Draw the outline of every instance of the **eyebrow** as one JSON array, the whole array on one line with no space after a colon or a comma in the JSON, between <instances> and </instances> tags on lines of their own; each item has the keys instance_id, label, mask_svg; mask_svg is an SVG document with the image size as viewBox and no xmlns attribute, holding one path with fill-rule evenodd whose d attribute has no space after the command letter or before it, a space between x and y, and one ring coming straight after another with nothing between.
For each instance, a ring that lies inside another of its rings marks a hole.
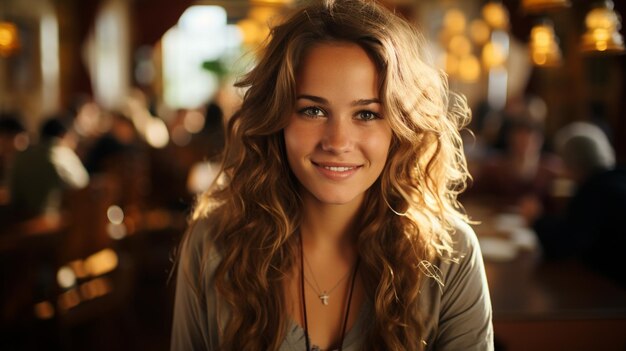
<instances>
[{"instance_id":1,"label":"eyebrow","mask_svg":"<svg viewBox=\"0 0 626 351\"><path fill-rule=\"evenodd\" d=\"M381 104L380 100L376 98L371 98L373 99L362 99L356 100L351 103L352 106L360 106L372 104ZM316 96L310 95L298 95L297 100L301 99L305 99L310 100L317 103L324 104L328 104L328 100L324 98Z\"/></svg>"}]
</instances>

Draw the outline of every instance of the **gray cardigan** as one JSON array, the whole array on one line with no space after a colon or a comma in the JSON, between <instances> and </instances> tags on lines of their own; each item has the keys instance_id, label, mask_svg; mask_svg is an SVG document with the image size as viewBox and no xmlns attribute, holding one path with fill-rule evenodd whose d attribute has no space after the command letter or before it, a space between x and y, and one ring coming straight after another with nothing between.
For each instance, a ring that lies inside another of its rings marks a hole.
<instances>
[{"instance_id":1,"label":"gray cardigan","mask_svg":"<svg viewBox=\"0 0 626 351\"><path fill-rule=\"evenodd\" d=\"M427 350L493 350L493 334L491 305L482 257L476 236L470 227L461 223L453 237L455 251L461 258L456 262L439 259L435 264L441 272L443 286L431 279L425 279L422 288L420 307L427 317L425 321L425 338ZM217 305L217 297L211 284L212 275L220 260L219 254L213 250L205 261L205 278L198 277L209 228L206 222L198 221L191 228L189 249L183 249L180 260L189 266L192 276L203 282L205 294L202 299L197 299L195 292L199 288L187 278L179 265L178 272L171 343L171 350L219 350L218 331L228 315L223 305ZM371 301L365 301L361 308L358 319L346 335L343 349L347 351L361 350L365 332L373 315L373 307ZM304 330L296 323L291 320L288 332L280 348L281 351L294 350L305 350Z\"/></svg>"}]
</instances>

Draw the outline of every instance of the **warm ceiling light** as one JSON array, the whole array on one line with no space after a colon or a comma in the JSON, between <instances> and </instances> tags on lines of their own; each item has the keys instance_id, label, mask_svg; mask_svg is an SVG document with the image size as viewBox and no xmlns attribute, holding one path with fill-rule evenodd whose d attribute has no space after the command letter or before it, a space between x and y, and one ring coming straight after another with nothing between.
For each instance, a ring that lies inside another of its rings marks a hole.
<instances>
[{"instance_id":1,"label":"warm ceiling light","mask_svg":"<svg viewBox=\"0 0 626 351\"><path fill-rule=\"evenodd\" d=\"M490 41L485 44L482 49L481 57L483 65L487 70L497 69L495 68L501 69L505 66L509 56L510 38L509 34L505 31L500 30L496 30L491 33Z\"/></svg>"},{"instance_id":2,"label":"warm ceiling light","mask_svg":"<svg viewBox=\"0 0 626 351\"><path fill-rule=\"evenodd\" d=\"M545 21L544 22L536 25L531 29L530 48L530 52L533 63L538 66L549 67L559 66L561 62L561 53L552 23Z\"/></svg>"},{"instance_id":3,"label":"warm ceiling light","mask_svg":"<svg viewBox=\"0 0 626 351\"><path fill-rule=\"evenodd\" d=\"M458 73L458 77L461 81L468 82L475 82L479 79L481 71L480 63L478 59L473 55L468 55L459 59Z\"/></svg>"},{"instance_id":4,"label":"warm ceiling light","mask_svg":"<svg viewBox=\"0 0 626 351\"><path fill-rule=\"evenodd\" d=\"M619 31L621 28L621 21L620 17L613 9L613 2L609 0L602 3L597 7L590 10L585 19L586 31L582 37L582 51L589 53L621 53L625 51L623 38Z\"/></svg>"},{"instance_id":5,"label":"warm ceiling light","mask_svg":"<svg viewBox=\"0 0 626 351\"><path fill-rule=\"evenodd\" d=\"M17 26L13 23L9 22L0 22L0 56L4 57L8 57L14 53L18 50L20 45Z\"/></svg>"},{"instance_id":6,"label":"warm ceiling light","mask_svg":"<svg viewBox=\"0 0 626 351\"><path fill-rule=\"evenodd\" d=\"M531 13L547 11L565 8L571 6L570 1L568 0L522 0L522 8L527 12Z\"/></svg>"},{"instance_id":7,"label":"warm ceiling light","mask_svg":"<svg viewBox=\"0 0 626 351\"><path fill-rule=\"evenodd\" d=\"M448 47L449 52L460 57L469 55L472 51L472 45L468 38L462 35L456 35L451 38Z\"/></svg>"},{"instance_id":8,"label":"warm ceiling light","mask_svg":"<svg viewBox=\"0 0 626 351\"><path fill-rule=\"evenodd\" d=\"M479 45L484 45L489 39L491 32L489 27L486 22L481 19L476 19L471 22L469 28L470 36L474 42Z\"/></svg>"},{"instance_id":9,"label":"warm ceiling light","mask_svg":"<svg viewBox=\"0 0 626 351\"><path fill-rule=\"evenodd\" d=\"M456 8L452 8L447 10L443 18L443 23L445 30L451 33L455 34L464 32L465 30L467 20L463 12Z\"/></svg>"},{"instance_id":10,"label":"warm ceiling light","mask_svg":"<svg viewBox=\"0 0 626 351\"><path fill-rule=\"evenodd\" d=\"M507 30L509 26L509 15L507 10L502 3L496 1L492 1L485 4L482 9L482 14L484 19L490 27L496 29Z\"/></svg>"},{"instance_id":11,"label":"warm ceiling light","mask_svg":"<svg viewBox=\"0 0 626 351\"><path fill-rule=\"evenodd\" d=\"M493 42L488 42L483 48L481 55L482 61L486 68L491 68L503 66L506 63L507 57L505 50L500 44Z\"/></svg>"}]
</instances>

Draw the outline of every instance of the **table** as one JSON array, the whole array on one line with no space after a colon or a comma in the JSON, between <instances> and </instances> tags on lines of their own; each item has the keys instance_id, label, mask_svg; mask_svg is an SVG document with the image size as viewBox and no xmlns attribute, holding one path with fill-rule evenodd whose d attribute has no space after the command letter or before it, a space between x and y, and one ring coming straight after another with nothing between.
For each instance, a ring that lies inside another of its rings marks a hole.
<instances>
[{"instance_id":1,"label":"table","mask_svg":"<svg viewBox=\"0 0 626 351\"><path fill-rule=\"evenodd\" d=\"M546 262L542 259L540 246L522 248L515 251L515 255L506 259L485 255L485 267L492 301L494 328L497 346L507 351L528 350L626 350L626 289L622 287L574 260ZM498 214L473 207L468 212L475 213L484 219L482 223L474 226L479 239L498 237L502 239L508 236L496 227Z\"/></svg>"}]
</instances>

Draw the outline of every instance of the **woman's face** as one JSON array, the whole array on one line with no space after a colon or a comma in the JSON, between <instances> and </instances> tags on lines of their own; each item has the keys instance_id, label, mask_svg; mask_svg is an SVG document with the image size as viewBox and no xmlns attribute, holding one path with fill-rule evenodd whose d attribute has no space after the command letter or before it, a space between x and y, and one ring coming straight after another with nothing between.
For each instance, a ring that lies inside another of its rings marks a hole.
<instances>
[{"instance_id":1,"label":"woman's face","mask_svg":"<svg viewBox=\"0 0 626 351\"><path fill-rule=\"evenodd\" d=\"M380 175L385 165L392 137L392 131L388 122L382 114L383 110L378 92L378 78L375 64L360 46L348 43L326 43L313 46L302 62L296 77L297 91L295 108L284 131L288 163L301 185L302 196L307 200L315 200L325 204L342 205L362 201L365 193Z\"/></svg>"}]
</instances>

